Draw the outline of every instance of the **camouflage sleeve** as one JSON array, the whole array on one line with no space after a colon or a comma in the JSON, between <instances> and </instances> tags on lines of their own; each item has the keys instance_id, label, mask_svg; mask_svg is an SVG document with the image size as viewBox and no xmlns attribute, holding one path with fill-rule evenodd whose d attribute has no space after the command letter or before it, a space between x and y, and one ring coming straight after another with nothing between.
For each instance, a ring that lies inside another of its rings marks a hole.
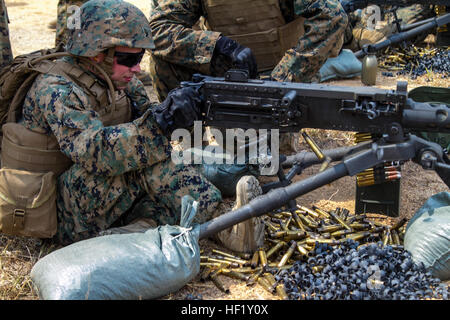
<instances>
[{"instance_id":1,"label":"camouflage sleeve","mask_svg":"<svg viewBox=\"0 0 450 320\"><path fill-rule=\"evenodd\" d=\"M87 97L79 87L59 76L42 75L34 83L26 98L23 110L25 126L31 129L44 130L55 135L64 154L93 174L113 176L122 174L126 172L143 168L166 159L170 156L171 151L168 139L161 132L154 120L150 109L137 119L131 122L113 126L104 127L97 113L89 109L89 102Z\"/></svg>"},{"instance_id":2,"label":"camouflage sleeve","mask_svg":"<svg viewBox=\"0 0 450 320\"><path fill-rule=\"evenodd\" d=\"M209 66L213 53L216 42L220 35L219 32L196 30L191 29L202 15L201 0L152 0L151 4L150 25L152 29L156 49L151 51L155 56L164 60L170 63L190 68L202 72L209 70Z\"/></svg>"},{"instance_id":3,"label":"camouflage sleeve","mask_svg":"<svg viewBox=\"0 0 450 320\"><path fill-rule=\"evenodd\" d=\"M129 83L126 90L129 97L131 101L133 110L133 118L137 118L143 115L147 109L153 105L148 96L145 87L141 81L135 76Z\"/></svg>"},{"instance_id":4,"label":"camouflage sleeve","mask_svg":"<svg viewBox=\"0 0 450 320\"><path fill-rule=\"evenodd\" d=\"M340 0L294 0L294 8L295 14L306 18L304 23L305 33L299 40L296 47L288 50L275 68L272 73L272 77L279 81L304 82L310 82L323 64L329 56L336 56L342 48L344 32L348 22L348 18L339 1Z\"/></svg>"}]
</instances>

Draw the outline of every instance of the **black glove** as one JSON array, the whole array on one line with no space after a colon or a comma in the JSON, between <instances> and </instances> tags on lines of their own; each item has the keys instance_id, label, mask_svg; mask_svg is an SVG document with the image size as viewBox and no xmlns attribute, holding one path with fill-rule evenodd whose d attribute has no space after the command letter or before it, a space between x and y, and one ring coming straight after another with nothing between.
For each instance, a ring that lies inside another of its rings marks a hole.
<instances>
[{"instance_id":1,"label":"black glove","mask_svg":"<svg viewBox=\"0 0 450 320\"><path fill-rule=\"evenodd\" d=\"M170 91L166 99L160 104L154 108L153 113L155 119L164 133L168 135L172 133L172 131L178 128L182 128L189 129L194 125L194 121L199 120L201 116L200 107L202 103L202 99L200 93L194 87L184 87L180 88L177 88Z\"/></svg>"},{"instance_id":2,"label":"black glove","mask_svg":"<svg viewBox=\"0 0 450 320\"><path fill-rule=\"evenodd\" d=\"M215 47L214 54L221 54L226 56L230 58L232 62L235 66L240 69L247 69L249 72L249 78L256 78L257 74L257 64L254 56L250 48L242 46L237 42L225 36L221 36L217 42Z\"/></svg>"}]
</instances>

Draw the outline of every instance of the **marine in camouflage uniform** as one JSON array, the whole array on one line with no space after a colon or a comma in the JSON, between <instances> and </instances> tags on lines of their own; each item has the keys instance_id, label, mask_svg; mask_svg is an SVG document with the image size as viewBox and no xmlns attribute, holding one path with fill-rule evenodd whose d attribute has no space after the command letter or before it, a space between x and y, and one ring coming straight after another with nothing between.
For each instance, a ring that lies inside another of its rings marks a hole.
<instances>
[{"instance_id":1,"label":"marine in camouflage uniform","mask_svg":"<svg viewBox=\"0 0 450 320\"><path fill-rule=\"evenodd\" d=\"M4 1L5 0L1 0L0 3L0 48L1 52L0 59L0 68L12 62L13 58L10 41L8 24L9 22L8 18L6 5Z\"/></svg>"},{"instance_id":2,"label":"marine in camouflage uniform","mask_svg":"<svg viewBox=\"0 0 450 320\"><path fill-rule=\"evenodd\" d=\"M99 113L94 110L85 89L76 82L62 76L51 74L42 74L36 79L28 93L23 106L23 116L20 123L31 131L56 137L62 153L72 160L73 164L57 178L57 196L58 230L54 239L62 245L94 236L108 228L130 223L137 218L147 217L151 226L168 223L173 224L179 222L182 196L189 194L200 203L196 218L198 223L209 220L221 199L220 191L206 180L194 167L174 164L170 159L171 147L168 140L154 119L150 101L141 82L134 76L124 90L133 107L134 117L128 122L105 126ZM119 46L150 49L153 45L148 21L139 9L125 2L110 0L92 0L81 7L81 30L70 30L67 49L72 56L62 58L64 62L88 73L93 73L82 61L81 57L94 57L101 51ZM106 87L100 76L96 76L99 84Z\"/></svg>"},{"instance_id":3,"label":"marine in camouflage uniform","mask_svg":"<svg viewBox=\"0 0 450 320\"><path fill-rule=\"evenodd\" d=\"M63 43L65 44L67 41L68 32L67 31L67 20L70 16L67 9L71 6L76 6L80 7L89 0L59 0L57 6L57 14L56 29L56 33L55 46L58 46L58 44Z\"/></svg>"},{"instance_id":4,"label":"marine in camouflage uniform","mask_svg":"<svg viewBox=\"0 0 450 320\"><path fill-rule=\"evenodd\" d=\"M178 86L180 81L191 80L193 73L201 73L216 76L220 76L232 66L222 61L213 59L214 50L221 33L207 30L193 30L194 26L200 18L205 15L202 0L152 0L151 7L150 25L154 34L156 48L151 53L151 73L153 85L161 102L170 90ZM336 56L341 49L344 31L347 24L347 16L338 0L291 0L289 1L279 1L279 6L286 23L290 22L301 16L305 17L304 26L305 34L299 38L296 46L286 51L284 55L271 73L271 77L275 80L297 82L309 82L315 79L316 74L329 56Z\"/></svg>"},{"instance_id":5,"label":"marine in camouflage uniform","mask_svg":"<svg viewBox=\"0 0 450 320\"><path fill-rule=\"evenodd\" d=\"M349 14L349 22L345 32L345 37L344 44L354 51L360 50L364 45L374 43L385 40L385 39L398 31L394 22L395 18L392 12L386 13L382 20L375 28L369 29L368 26L368 22L369 18L373 13L366 8L365 9ZM411 24L435 16L433 6L416 4L411 6L400 8L396 10L397 18L401 20L400 25ZM420 36L423 40L426 35L426 34Z\"/></svg>"}]
</instances>

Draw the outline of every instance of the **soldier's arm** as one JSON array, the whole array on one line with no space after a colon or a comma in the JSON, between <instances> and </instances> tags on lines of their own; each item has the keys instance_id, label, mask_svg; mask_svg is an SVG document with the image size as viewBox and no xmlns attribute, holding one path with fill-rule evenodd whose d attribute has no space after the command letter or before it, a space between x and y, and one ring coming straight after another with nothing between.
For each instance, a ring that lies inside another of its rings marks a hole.
<instances>
[{"instance_id":1,"label":"soldier's arm","mask_svg":"<svg viewBox=\"0 0 450 320\"><path fill-rule=\"evenodd\" d=\"M80 88L59 77L59 82L44 83L45 81L30 90L33 94L27 96L24 108L24 124L31 130L34 125L41 128L45 126L56 136L62 152L74 162L79 164L91 173L111 176L146 167L170 157L170 147L168 139L164 136L154 121L150 109L137 119L131 122L113 126L105 127L96 112L89 110L89 101Z\"/></svg>"},{"instance_id":2,"label":"soldier's arm","mask_svg":"<svg viewBox=\"0 0 450 320\"><path fill-rule=\"evenodd\" d=\"M335 56L339 53L343 42L343 36L348 19L346 14L338 0L293 0L295 14L306 18L304 23L305 33L299 40L295 48L289 49L275 68L272 73L272 77L279 81L304 82L310 82L312 78L330 55Z\"/></svg>"},{"instance_id":3,"label":"soldier's arm","mask_svg":"<svg viewBox=\"0 0 450 320\"><path fill-rule=\"evenodd\" d=\"M209 66L213 53L216 42L220 35L219 32L196 30L191 29L202 15L201 0L152 0L151 5L150 23L156 48L152 52L155 56L173 64L187 67L202 72L209 70Z\"/></svg>"}]
</instances>

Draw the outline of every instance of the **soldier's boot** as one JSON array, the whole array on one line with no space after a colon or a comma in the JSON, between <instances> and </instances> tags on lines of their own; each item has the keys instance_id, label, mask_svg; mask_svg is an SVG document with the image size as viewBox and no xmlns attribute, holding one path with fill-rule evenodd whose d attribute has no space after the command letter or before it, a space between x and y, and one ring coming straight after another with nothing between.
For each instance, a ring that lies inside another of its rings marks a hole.
<instances>
[{"instance_id":1,"label":"soldier's boot","mask_svg":"<svg viewBox=\"0 0 450 320\"><path fill-rule=\"evenodd\" d=\"M240 223L218 233L215 237L220 243L228 249L238 252L251 253L257 250L264 243L264 223L260 217L255 217ZM236 188L236 201L232 210L235 210L247 204L256 197L262 194L262 190L256 177L252 176L243 176L238 182ZM226 210L220 213L224 213L228 210Z\"/></svg>"}]
</instances>

